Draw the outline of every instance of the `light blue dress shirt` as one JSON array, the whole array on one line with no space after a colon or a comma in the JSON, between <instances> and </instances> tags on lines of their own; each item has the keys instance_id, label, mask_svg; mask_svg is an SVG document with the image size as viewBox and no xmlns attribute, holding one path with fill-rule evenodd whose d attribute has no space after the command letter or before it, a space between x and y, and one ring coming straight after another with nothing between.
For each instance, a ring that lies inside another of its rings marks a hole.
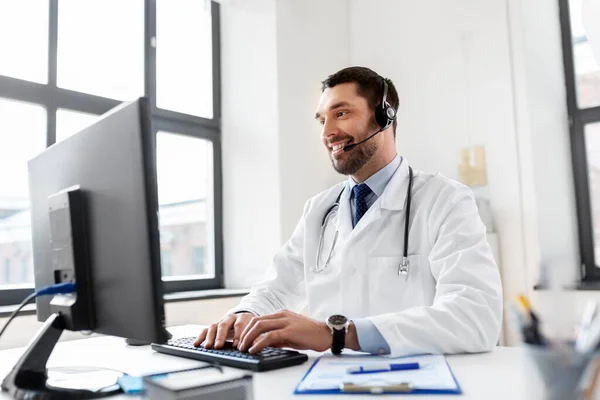
<instances>
[{"instance_id":1,"label":"light blue dress shirt","mask_svg":"<svg viewBox=\"0 0 600 400\"><path fill-rule=\"evenodd\" d=\"M353 319L357 334L358 340L361 350L373 354L390 354L390 348L387 342L372 322L365 318ZM368 178L364 183L368 185L372 192L365 199L368 207L371 207L376 200L381 196L385 188L403 160L398 154L394 159L383 168ZM356 206L354 197L351 192L350 198L352 214L352 218L354 218ZM350 191L357 183L350 176L348 181Z\"/></svg>"}]
</instances>

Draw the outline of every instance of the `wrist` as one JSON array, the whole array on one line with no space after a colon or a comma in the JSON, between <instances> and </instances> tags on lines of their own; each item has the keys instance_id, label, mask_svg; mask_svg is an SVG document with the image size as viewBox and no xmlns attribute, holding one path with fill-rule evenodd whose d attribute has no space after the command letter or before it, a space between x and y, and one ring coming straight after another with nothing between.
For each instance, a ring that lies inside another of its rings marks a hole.
<instances>
[{"instance_id":1,"label":"wrist","mask_svg":"<svg viewBox=\"0 0 600 400\"><path fill-rule=\"evenodd\" d=\"M330 349L332 345L333 338L332 335L332 331L330 327L325 323L323 322L319 322L319 331L321 335L323 338L320 345L318 349L314 349L320 352L324 352Z\"/></svg>"},{"instance_id":2,"label":"wrist","mask_svg":"<svg viewBox=\"0 0 600 400\"><path fill-rule=\"evenodd\" d=\"M348 327L348 330L346 334L345 347L346 348L356 351L360 351L360 346L358 341L358 337L357 333L356 328L353 321L350 321L350 323Z\"/></svg>"}]
</instances>

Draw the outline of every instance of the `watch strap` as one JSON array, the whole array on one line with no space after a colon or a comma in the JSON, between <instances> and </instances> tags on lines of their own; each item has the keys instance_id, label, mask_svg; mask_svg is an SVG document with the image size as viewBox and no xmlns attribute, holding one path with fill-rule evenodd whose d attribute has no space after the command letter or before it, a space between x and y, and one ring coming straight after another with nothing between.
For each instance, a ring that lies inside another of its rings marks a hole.
<instances>
[{"instance_id":1,"label":"watch strap","mask_svg":"<svg viewBox=\"0 0 600 400\"><path fill-rule=\"evenodd\" d=\"M345 346L345 343L346 329L333 329L332 334L333 338L332 343L331 350L333 354L337 355L341 354Z\"/></svg>"}]
</instances>

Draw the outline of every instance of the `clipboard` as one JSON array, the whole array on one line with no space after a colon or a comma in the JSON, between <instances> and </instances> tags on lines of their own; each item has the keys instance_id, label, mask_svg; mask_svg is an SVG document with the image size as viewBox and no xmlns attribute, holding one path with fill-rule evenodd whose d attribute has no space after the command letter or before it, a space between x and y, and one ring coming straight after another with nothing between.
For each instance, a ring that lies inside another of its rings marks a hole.
<instances>
[{"instance_id":1,"label":"clipboard","mask_svg":"<svg viewBox=\"0 0 600 400\"><path fill-rule=\"evenodd\" d=\"M443 355L430 355L411 357L404 357L397 359L375 356L338 356L324 355L315 360L309 369L295 388L294 395L355 394L426 394L449 395L461 395L462 391L460 385ZM409 360L427 366L433 362L446 375L445 380L448 385L452 381L452 385L444 387L420 387L408 381L401 382L402 376L409 377L414 374L427 373L427 371L402 371L388 372L373 375L375 380L380 380L387 374L392 374L394 382L386 385L376 385L348 383L344 383L345 378L339 375L338 370L343 367L332 366L330 374L328 366L319 363L337 363L346 366L357 366L366 362L377 363L390 363L394 360ZM306 387L307 380L317 380L321 378L314 376L315 372L327 375L323 380L328 382L330 387Z\"/></svg>"}]
</instances>

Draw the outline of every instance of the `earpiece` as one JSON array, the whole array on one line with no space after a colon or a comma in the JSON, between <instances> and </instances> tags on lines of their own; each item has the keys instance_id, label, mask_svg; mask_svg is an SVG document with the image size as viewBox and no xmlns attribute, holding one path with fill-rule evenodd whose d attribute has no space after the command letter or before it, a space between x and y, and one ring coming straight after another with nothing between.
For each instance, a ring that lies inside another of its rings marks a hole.
<instances>
[{"instance_id":1,"label":"earpiece","mask_svg":"<svg viewBox=\"0 0 600 400\"><path fill-rule=\"evenodd\" d=\"M396 111L387 101L388 85L385 79L383 79L383 94L381 104L375 111L375 117L378 124L381 128L381 130L385 130L387 128L393 123L396 118Z\"/></svg>"}]
</instances>

